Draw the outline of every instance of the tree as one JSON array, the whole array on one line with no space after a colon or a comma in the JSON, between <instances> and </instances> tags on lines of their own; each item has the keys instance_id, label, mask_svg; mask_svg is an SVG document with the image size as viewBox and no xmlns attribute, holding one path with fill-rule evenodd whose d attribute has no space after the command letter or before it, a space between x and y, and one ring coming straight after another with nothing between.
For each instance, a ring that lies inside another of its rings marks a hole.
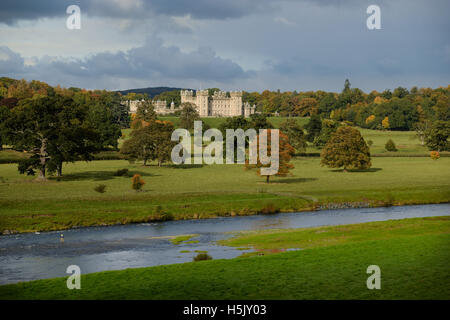
<instances>
[{"instance_id":1,"label":"tree","mask_svg":"<svg viewBox=\"0 0 450 320\"><path fill-rule=\"evenodd\" d=\"M426 136L428 131L431 127L431 122L427 120L423 121L422 121L415 124L414 129L416 133L416 135L420 141L422 146L426 145L425 144Z\"/></svg>"},{"instance_id":2,"label":"tree","mask_svg":"<svg viewBox=\"0 0 450 320\"><path fill-rule=\"evenodd\" d=\"M389 121L389 117L386 116L382 121L382 125L383 129L388 129L390 128Z\"/></svg>"},{"instance_id":3,"label":"tree","mask_svg":"<svg viewBox=\"0 0 450 320\"><path fill-rule=\"evenodd\" d=\"M145 181L143 180L139 174L135 174L132 178L132 189L134 189L136 191L140 191L142 188L144 184L145 186Z\"/></svg>"},{"instance_id":4,"label":"tree","mask_svg":"<svg viewBox=\"0 0 450 320\"><path fill-rule=\"evenodd\" d=\"M156 159L159 167L166 161L170 161L171 157L171 152L173 148L176 144L176 142L171 141L171 136L174 130L174 127L172 123L168 121L163 121L157 120L150 123L148 127L150 138L151 136L151 142L153 145L152 149L154 152L153 159Z\"/></svg>"},{"instance_id":5,"label":"tree","mask_svg":"<svg viewBox=\"0 0 450 320\"><path fill-rule=\"evenodd\" d=\"M333 133L337 130L340 125L339 122L327 119L323 119L325 120L322 120L321 130L319 134L314 138L313 145L319 148L325 146L328 141Z\"/></svg>"},{"instance_id":6,"label":"tree","mask_svg":"<svg viewBox=\"0 0 450 320\"><path fill-rule=\"evenodd\" d=\"M302 99L299 103L299 105L295 108L294 112L299 116L303 117L308 115L317 114L318 110L318 103L316 99L307 97Z\"/></svg>"},{"instance_id":7,"label":"tree","mask_svg":"<svg viewBox=\"0 0 450 320\"><path fill-rule=\"evenodd\" d=\"M219 126L219 129L225 137L226 131L226 129L234 129L232 130L241 129L246 130L249 126L250 125L248 121L242 116L236 116L232 117L228 117L224 119L226 120Z\"/></svg>"},{"instance_id":8,"label":"tree","mask_svg":"<svg viewBox=\"0 0 450 320\"><path fill-rule=\"evenodd\" d=\"M287 136L281 132L279 132L279 163L278 172L274 175L284 177L288 175L290 170L295 167L289 163L295 151L295 149L289 144L289 140ZM271 129L267 129L267 145L262 144L260 139L260 135L257 136L257 164L250 164L247 159L245 167L248 170L255 168L257 168L257 174L260 176L265 176L261 174L261 168L267 168L271 166L271 164L264 164L260 161L259 150L261 148L266 148L268 157L272 156L271 155ZM265 175L266 179L266 183L269 183L271 175Z\"/></svg>"},{"instance_id":9,"label":"tree","mask_svg":"<svg viewBox=\"0 0 450 320\"><path fill-rule=\"evenodd\" d=\"M273 126L267 119L267 115L262 113L255 113L250 116L251 120L250 121L249 127L255 129L258 133L260 129L271 129L274 127Z\"/></svg>"},{"instance_id":10,"label":"tree","mask_svg":"<svg viewBox=\"0 0 450 320\"><path fill-rule=\"evenodd\" d=\"M151 101L149 100L145 100L141 102L138 105L136 112L136 119L143 120L141 121L149 122L153 121L157 119L157 115L154 109L154 107Z\"/></svg>"},{"instance_id":11,"label":"tree","mask_svg":"<svg viewBox=\"0 0 450 320\"><path fill-rule=\"evenodd\" d=\"M88 106L75 104L71 98L58 95L32 99L25 99L17 106L11 109L5 117L5 108L3 106L3 119L0 131L6 133L8 143L16 150L26 150L31 156L19 162L19 172L35 175L35 170L39 171L38 179L46 181L46 170L56 171L61 175L63 162L79 160L90 160L93 152L97 151L101 141L99 133L88 121Z\"/></svg>"},{"instance_id":12,"label":"tree","mask_svg":"<svg viewBox=\"0 0 450 320\"><path fill-rule=\"evenodd\" d=\"M304 130L305 128L307 132L306 138L308 142L313 142L316 136L320 134L322 127L322 122L319 115L315 114L311 116L310 121L304 126Z\"/></svg>"},{"instance_id":13,"label":"tree","mask_svg":"<svg viewBox=\"0 0 450 320\"><path fill-rule=\"evenodd\" d=\"M386 142L385 147L385 149L388 151L392 152L396 152L397 150L396 146L393 140L391 139L390 139Z\"/></svg>"},{"instance_id":14,"label":"tree","mask_svg":"<svg viewBox=\"0 0 450 320\"><path fill-rule=\"evenodd\" d=\"M147 125L146 127L135 129L131 132L129 139L124 142L119 152L126 156L130 159L135 159L144 161L143 165L146 166L148 160L154 159L154 152L152 140L151 133Z\"/></svg>"},{"instance_id":15,"label":"tree","mask_svg":"<svg viewBox=\"0 0 450 320\"><path fill-rule=\"evenodd\" d=\"M365 169L370 168L371 164L369 148L357 129L347 126L340 126L337 130L331 137L321 154L321 165L333 168L338 168L343 167L345 172L349 169Z\"/></svg>"},{"instance_id":16,"label":"tree","mask_svg":"<svg viewBox=\"0 0 450 320\"><path fill-rule=\"evenodd\" d=\"M190 103L183 103L182 105L181 103L180 120L180 127L188 130L192 130L194 127L194 121L200 120L200 117L198 112L194 105Z\"/></svg>"},{"instance_id":17,"label":"tree","mask_svg":"<svg viewBox=\"0 0 450 320\"><path fill-rule=\"evenodd\" d=\"M319 114L327 114L327 115L331 113L335 107L336 103L337 102L334 94L332 93L327 93L320 101L318 110L319 112Z\"/></svg>"},{"instance_id":18,"label":"tree","mask_svg":"<svg viewBox=\"0 0 450 320\"><path fill-rule=\"evenodd\" d=\"M292 119L288 119L283 123L281 124L280 129L283 133L287 135L289 143L292 146L298 151L303 153L306 149L307 144L306 142L306 138L303 130L296 120Z\"/></svg>"},{"instance_id":19,"label":"tree","mask_svg":"<svg viewBox=\"0 0 450 320\"><path fill-rule=\"evenodd\" d=\"M121 102L122 98L118 92L114 92L102 91L97 102L105 108L109 109L111 116L111 122L118 125L121 128L129 128L130 124L129 105Z\"/></svg>"},{"instance_id":20,"label":"tree","mask_svg":"<svg viewBox=\"0 0 450 320\"><path fill-rule=\"evenodd\" d=\"M118 140L122 135L121 129L119 124L115 121L113 117L112 112L109 108L105 108L102 103L95 103L91 105L90 104L87 119L89 127L95 128L98 133L97 147L99 150L106 149L109 147L116 149L118 145Z\"/></svg>"},{"instance_id":21,"label":"tree","mask_svg":"<svg viewBox=\"0 0 450 320\"><path fill-rule=\"evenodd\" d=\"M450 151L450 144L449 140L450 132L450 121L443 121L439 120L434 122L431 128L426 131L426 144L429 150L438 151L438 152L443 151Z\"/></svg>"},{"instance_id":22,"label":"tree","mask_svg":"<svg viewBox=\"0 0 450 320\"><path fill-rule=\"evenodd\" d=\"M124 142L121 149L121 153L132 159L142 160L145 166L147 165L147 161L152 160L157 160L159 166L166 161L170 160L172 148L175 146L175 142L171 141L171 137L174 127L172 123L168 121L164 121L156 120L157 121L152 121L146 126L141 128L135 129L131 132L131 138Z\"/></svg>"}]
</instances>

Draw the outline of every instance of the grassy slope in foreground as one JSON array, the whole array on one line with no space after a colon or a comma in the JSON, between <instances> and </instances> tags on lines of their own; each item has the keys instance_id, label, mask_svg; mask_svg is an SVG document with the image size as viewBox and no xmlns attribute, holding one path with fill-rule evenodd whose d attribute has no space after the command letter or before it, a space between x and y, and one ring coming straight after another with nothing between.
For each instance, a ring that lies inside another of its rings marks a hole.
<instances>
[{"instance_id":1,"label":"grassy slope in foreground","mask_svg":"<svg viewBox=\"0 0 450 320\"><path fill-rule=\"evenodd\" d=\"M295 167L291 177L274 177L269 185L253 171L244 170L243 165L207 165L200 167L172 167L142 166L121 160L68 163L64 168L64 177L59 181L54 178L44 183L35 182L32 177L20 175L15 164L0 164L0 232L6 230L31 231L57 230L71 227L162 220L171 218L178 219L203 218L221 216L254 214L268 209L283 212L307 210L313 207L313 199L320 203L369 201L376 205L383 205L386 201L396 204L412 204L450 202L450 158L442 158L436 161L426 158L372 158L372 169L359 172L344 172L320 166L320 158L297 158L292 161ZM139 173L146 182L143 193L131 191L131 177L115 177L115 171L123 168L130 169L130 174ZM106 184L106 193L100 194L93 190L100 184Z\"/></svg>"},{"instance_id":2,"label":"grassy slope in foreground","mask_svg":"<svg viewBox=\"0 0 450 320\"><path fill-rule=\"evenodd\" d=\"M33 281L12 285L0 286L0 299L450 299L450 270L447 265L450 260L450 217L433 217L369 223L353 225L279 231L271 231L271 237L234 239L235 243L273 248L298 247L307 244L305 250L229 260L216 260L146 268L113 271L84 275L81 280L81 290L67 290L65 278ZM366 286L366 268L374 263L381 268L381 290L368 290Z\"/></svg>"}]
</instances>

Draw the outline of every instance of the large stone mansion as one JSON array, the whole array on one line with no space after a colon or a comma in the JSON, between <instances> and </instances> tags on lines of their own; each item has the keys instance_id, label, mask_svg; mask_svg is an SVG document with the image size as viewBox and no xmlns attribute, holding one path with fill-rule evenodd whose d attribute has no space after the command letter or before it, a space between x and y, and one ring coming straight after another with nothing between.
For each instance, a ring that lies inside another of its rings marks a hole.
<instances>
[{"instance_id":1,"label":"large stone mansion","mask_svg":"<svg viewBox=\"0 0 450 320\"><path fill-rule=\"evenodd\" d=\"M190 103L194 105L201 117L220 117L243 116L248 117L255 113L256 107L255 105L251 106L248 102L244 103L242 101L242 91L236 91L230 92L229 97L225 91L216 91L211 97L208 93L208 90L197 90L195 96L193 90L181 90L181 103ZM167 102L165 101L156 100L152 101L156 113L162 115L170 114L176 111L174 103L172 101L169 108L167 108ZM143 101L136 100L134 101L127 101L131 113L135 113L137 110L138 104Z\"/></svg>"},{"instance_id":2,"label":"large stone mansion","mask_svg":"<svg viewBox=\"0 0 450 320\"><path fill-rule=\"evenodd\" d=\"M256 106L252 106L248 103L242 103L242 91L231 91L229 98L225 91L215 91L213 95L209 97L208 90L197 90L195 96L193 90L181 90L181 103L191 103L195 105L201 117L220 117L243 116L247 117L255 113Z\"/></svg>"}]
</instances>

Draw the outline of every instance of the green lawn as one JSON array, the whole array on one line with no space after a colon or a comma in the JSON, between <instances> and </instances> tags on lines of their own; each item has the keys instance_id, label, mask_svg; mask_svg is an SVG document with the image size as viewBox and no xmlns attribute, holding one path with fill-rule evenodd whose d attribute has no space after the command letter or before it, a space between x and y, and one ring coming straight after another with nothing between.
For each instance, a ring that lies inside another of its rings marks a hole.
<instances>
[{"instance_id":1,"label":"green lawn","mask_svg":"<svg viewBox=\"0 0 450 320\"><path fill-rule=\"evenodd\" d=\"M411 131L387 131L373 130L358 128L366 141L372 140L373 144L370 149L372 155L377 156L429 156L430 152L426 146L422 146L416 136L415 132ZM10 150L0 151L0 163L8 163L17 161L26 155L26 154ZM217 128L224 122L226 118L210 118L202 118L203 121L207 123L213 128ZM385 150L385 145L389 138L393 140L398 150L397 152L389 152ZM272 117L268 120L277 128L288 118L286 117ZM180 118L172 116L166 116L164 117L158 117L162 120L168 120L174 123L175 127L178 127ZM123 144L124 140L130 138L131 129L123 129L124 139L119 139L119 147ZM306 150L307 153L320 153L320 149L316 148L310 144ZM309 120L308 117L301 118L297 116L296 121L302 126L306 124ZM450 152L443 152L442 156L450 156Z\"/></svg>"},{"instance_id":2,"label":"green lawn","mask_svg":"<svg viewBox=\"0 0 450 320\"><path fill-rule=\"evenodd\" d=\"M257 176L255 171L246 171L242 165L168 166L164 167L150 166L144 167L140 164L132 164L124 160L81 162L65 165L62 179L51 178L48 182L35 182L34 178L18 174L16 164L0 164L0 230L32 231L55 230L73 227L121 223L183 219L236 215L247 215L264 212L311 210L318 205L333 202L364 202L372 205L437 203L450 201L450 158L442 158L436 161L424 157L384 158L372 158L372 169L359 172L344 172L321 167L319 158L296 158L292 162L295 166L291 177L275 177L270 184L266 184L263 178ZM131 174L140 173L146 182L143 192L134 192L131 188L131 177L114 177L115 171L127 167ZM106 184L106 192L102 194L93 191L100 184Z\"/></svg>"},{"instance_id":3,"label":"green lawn","mask_svg":"<svg viewBox=\"0 0 450 320\"><path fill-rule=\"evenodd\" d=\"M260 248L303 248L303 250L227 260L214 260L145 268L112 271L81 275L81 290L67 290L65 278L43 280L0 286L0 299L211 299L439 299L450 299L450 270L447 265L450 260L450 217L434 217L369 223L356 225L277 231L268 232L272 236L249 235L233 240L238 245L254 245ZM366 286L368 276L366 272L368 265L378 265L381 270L381 290L368 290Z\"/></svg>"}]
</instances>

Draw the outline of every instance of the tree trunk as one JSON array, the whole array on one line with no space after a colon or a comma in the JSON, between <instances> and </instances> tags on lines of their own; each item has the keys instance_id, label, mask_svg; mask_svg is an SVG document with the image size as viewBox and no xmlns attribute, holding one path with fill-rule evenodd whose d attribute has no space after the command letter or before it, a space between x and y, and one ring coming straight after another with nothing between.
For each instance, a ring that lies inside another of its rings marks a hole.
<instances>
[{"instance_id":1,"label":"tree trunk","mask_svg":"<svg viewBox=\"0 0 450 320\"><path fill-rule=\"evenodd\" d=\"M62 177L62 168L63 164L62 162L58 165L57 170L57 177Z\"/></svg>"},{"instance_id":2,"label":"tree trunk","mask_svg":"<svg viewBox=\"0 0 450 320\"><path fill-rule=\"evenodd\" d=\"M267 175L266 178L266 183L269 183L270 175Z\"/></svg>"},{"instance_id":3,"label":"tree trunk","mask_svg":"<svg viewBox=\"0 0 450 320\"><path fill-rule=\"evenodd\" d=\"M43 181L47 180L45 175L46 169L47 154L46 150L47 144L47 139L42 139L41 142L40 155L39 153L40 161L40 165L41 165L39 173L38 180L42 180Z\"/></svg>"}]
</instances>

